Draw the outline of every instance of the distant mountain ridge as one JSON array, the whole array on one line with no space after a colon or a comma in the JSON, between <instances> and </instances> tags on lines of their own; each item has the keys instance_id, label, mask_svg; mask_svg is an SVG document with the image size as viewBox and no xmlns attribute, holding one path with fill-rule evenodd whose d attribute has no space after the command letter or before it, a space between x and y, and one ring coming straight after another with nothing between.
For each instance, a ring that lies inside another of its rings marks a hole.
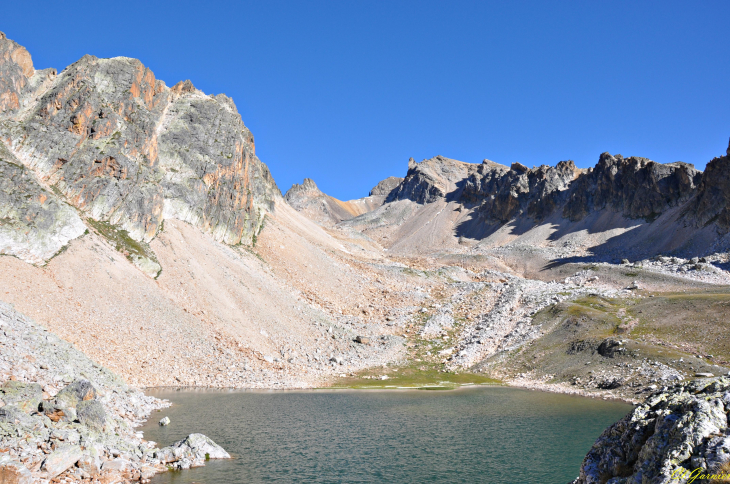
<instances>
[{"instance_id":1,"label":"distant mountain ridge","mask_svg":"<svg viewBox=\"0 0 730 484\"><path fill-rule=\"evenodd\" d=\"M340 222L351 219L357 216L374 210L382 205L391 193L404 179L396 177L390 177L376 184L367 197L348 201L342 201L321 192L312 179L305 178L302 184L294 184L286 193L284 197L288 204L309 218L325 226L332 226Z\"/></svg>"}]
</instances>

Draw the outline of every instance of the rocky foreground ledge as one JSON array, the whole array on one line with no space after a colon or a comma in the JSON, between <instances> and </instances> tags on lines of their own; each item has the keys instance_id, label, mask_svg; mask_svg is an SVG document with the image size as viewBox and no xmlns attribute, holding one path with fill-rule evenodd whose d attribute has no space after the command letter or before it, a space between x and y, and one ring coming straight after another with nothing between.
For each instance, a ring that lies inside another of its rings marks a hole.
<instances>
[{"instance_id":1,"label":"rocky foreground ledge","mask_svg":"<svg viewBox=\"0 0 730 484\"><path fill-rule=\"evenodd\" d=\"M230 458L226 451L202 434L193 434L171 446L160 449L154 442L145 441L141 432L134 431L154 410L168 406L168 402L153 398L127 386L117 375L95 363L71 345L29 320L6 304L0 303L0 484L19 484L64 482L115 483L138 481L146 482L156 473L172 469L184 469L203 465L208 458Z\"/></svg>"},{"instance_id":2,"label":"rocky foreground ledge","mask_svg":"<svg viewBox=\"0 0 730 484\"><path fill-rule=\"evenodd\" d=\"M587 455L582 465L579 476L572 484L684 484L692 482L730 482L730 429L728 425L728 413L730 409L730 378L721 377L678 384L664 391L656 392L624 418L610 427L601 435ZM727 481L718 476L728 476Z\"/></svg>"}]
</instances>

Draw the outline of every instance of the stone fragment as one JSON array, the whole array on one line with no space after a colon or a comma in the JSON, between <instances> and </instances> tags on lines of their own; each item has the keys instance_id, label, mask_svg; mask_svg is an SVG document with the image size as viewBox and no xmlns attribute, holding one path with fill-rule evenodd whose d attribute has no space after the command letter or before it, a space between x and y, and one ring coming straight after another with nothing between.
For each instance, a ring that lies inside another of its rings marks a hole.
<instances>
[{"instance_id":1,"label":"stone fragment","mask_svg":"<svg viewBox=\"0 0 730 484\"><path fill-rule=\"evenodd\" d=\"M13 460L8 456L0 456L0 484L32 484L34 481L33 477L29 469L19 462Z\"/></svg>"},{"instance_id":2,"label":"stone fragment","mask_svg":"<svg viewBox=\"0 0 730 484\"><path fill-rule=\"evenodd\" d=\"M162 426L166 426L170 424L170 418L167 416L165 416L159 421L159 425Z\"/></svg>"},{"instance_id":3,"label":"stone fragment","mask_svg":"<svg viewBox=\"0 0 730 484\"><path fill-rule=\"evenodd\" d=\"M355 342L362 344L369 344L370 342L370 338L366 336L362 336L358 335L355 339Z\"/></svg>"},{"instance_id":4,"label":"stone fragment","mask_svg":"<svg viewBox=\"0 0 730 484\"><path fill-rule=\"evenodd\" d=\"M102 472L113 472L122 474L127 472L131 472L134 468L132 464L129 460L121 458L117 458L112 460L104 462L101 467Z\"/></svg>"},{"instance_id":5,"label":"stone fragment","mask_svg":"<svg viewBox=\"0 0 730 484\"><path fill-rule=\"evenodd\" d=\"M41 469L47 473L49 478L52 478L62 473L77 463L82 456L83 455L80 447L76 445L63 445L65 446L60 446L46 457L42 465Z\"/></svg>"}]
</instances>

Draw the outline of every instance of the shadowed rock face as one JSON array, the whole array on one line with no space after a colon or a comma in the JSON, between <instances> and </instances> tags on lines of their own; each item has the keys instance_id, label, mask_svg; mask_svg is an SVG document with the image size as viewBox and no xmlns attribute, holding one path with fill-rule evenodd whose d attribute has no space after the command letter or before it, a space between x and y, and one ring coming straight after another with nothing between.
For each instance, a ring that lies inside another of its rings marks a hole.
<instances>
[{"instance_id":1,"label":"shadowed rock face","mask_svg":"<svg viewBox=\"0 0 730 484\"><path fill-rule=\"evenodd\" d=\"M634 157L624 159L621 155L612 156L603 152L596 167L577 179L571 189L570 197L562 212L564 216L574 221L582 219L592 211L599 210L609 207L624 214L627 218L652 218L659 215L668 209L685 202L695 194L702 175L693 165L681 162L666 164L660 164L644 158Z\"/></svg>"},{"instance_id":2,"label":"shadowed rock face","mask_svg":"<svg viewBox=\"0 0 730 484\"><path fill-rule=\"evenodd\" d=\"M513 163L509 169L493 162L485 161L480 166L479 172L468 179L464 191L464 199L480 205L479 211L487 220L504 223L520 214L526 214L537 220L541 220L551 214L562 199L561 197L575 177L578 171L572 161L560 162L556 167L542 166L530 169L518 163Z\"/></svg>"},{"instance_id":3,"label":"shadowed rock face","mask_svg":"<svg viewBox=\"0 0 730 484\"><path fill-rule=\"evenodd\" d=\"M409 162L409 168L405 179L394 189L389 194L386 202L408 199L422 204L434 202L449 195L453 198L461 192L459 184L463 184L464 179L477 170L477 165L466 163L440 156L417 163L411 158Z\"/></svg>"},{"instance_id":4,"label":"shadowed rock face","mask_svg":"<svg viewBox=\"0 0 730 484\"><path fill-rule=\"evenodd\" d=\"M485 159L480 165L464 163L439 156L419 163L409 161L409 171L404 181L391 194L388 201L408 199L421 203L429 203L442 198L478 208L480 215L489 222L504 223L520 214L528 214L536 219L541 219L553 212L562 195L579 172L572 161L558 163L557 167L542 166L530 169L516 162L510 168Z\"/></svg>"},{"instance_id":5,"label":"shadowed rock face","mask_svg":"<svg viewBox=\"0 0 730 484\"><path fill-rule=\"evenodd\" d=\"M132 239L148 242L156 235L165 216L178 218L200 227L227 244L249 243L260 226L265 211L272 209L274 201L280 194L267 168L255 155L253 136L243 123L231 99L224 95L206 96L186 80L170 89L137 59L122 58L102 59L87 55L56 76L54 70L36 72L26 50L0 33L0 136L11 153L49 191L54 202L68 202L88 218L109 223L127 231Z\"/></svg>"},{"instance_id":6,"label":"shadowed rock face","mask_svg":"<svg viewBox=\"0 0 730 484\"><path fill-rule=\"evenodd\" d=\"M695 216L697 225L702 226L716 221L720 232L727 233L730 229L730 147L727 148L727 156L713 159L707 166L699 186L698 195L691 205L689 212Z\"/></svg>"}]
</instances>

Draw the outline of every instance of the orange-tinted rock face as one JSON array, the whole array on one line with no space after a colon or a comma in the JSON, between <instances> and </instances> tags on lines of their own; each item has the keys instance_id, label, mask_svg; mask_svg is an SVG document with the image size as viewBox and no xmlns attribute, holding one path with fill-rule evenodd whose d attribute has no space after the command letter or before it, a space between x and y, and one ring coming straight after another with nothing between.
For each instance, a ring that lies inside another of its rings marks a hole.
<instances>
[{"instance_id":1,"label":"orange-tinted rock face","mask_svg":"<svg viewBox=\"0 0 730 484\"><path fill-rule=\"evenodd\" d=\"M136 239L148 241L155 236L163 219L166 205L169 216L177 216L210 231L218 239L230 243L249 242L278 191L265 166L255 157L252 135L242 122L232 101L224 95L207 96L196 90L190 81L180 82L171 90L138 60L126 58L101 59L86 55L57 76L51 71L44 83L34 82L42 87L42 92L35 92L29 107L20 112L28 79L34 72L30 56L25 49L3 37L0 41L0 111L23 113L17 121L1 135L16 156L70 203L92 218L118 225Z\"/></svg>"},{"instance_id":2,"label":"orange-tinted rock face","mask_svg":"<svg viewBox=\"0 0 730 484\"><path fill-rule=\"evenodd\" d=\"M20 105L20 99L28 83L28 78L32 76L35 72L33 66L31 56L25 48L6 38L4 34L0 31L0 113L11 111L18 109Z\"/></svg>"}]
</instances>

